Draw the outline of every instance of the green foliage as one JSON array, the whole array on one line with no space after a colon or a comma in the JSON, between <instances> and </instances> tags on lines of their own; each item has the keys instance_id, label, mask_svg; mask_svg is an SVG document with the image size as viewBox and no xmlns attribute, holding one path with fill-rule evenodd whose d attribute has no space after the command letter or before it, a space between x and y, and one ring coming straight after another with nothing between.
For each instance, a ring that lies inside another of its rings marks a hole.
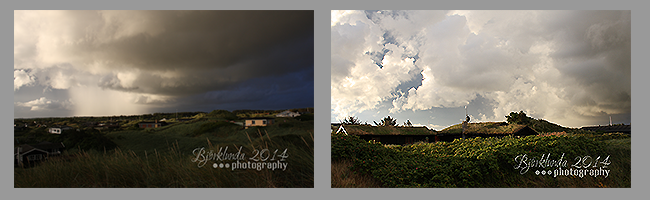
<instances>
[{"instance_id":1,"label":"green foliage","mask_svg":"<svg viewBox=\"0 0 650 200\"><path fill-rule=\"evenodd\" d=\"M518 112L520 113L512 112L507 116L505 116L507 120L508 124L513 124L526 125L533 129L539 133L556 132L566 131L573 132L574 130L560 126L542 119L536 119L529 117L522 111Z\"/></svg>"},{"instance_id":2,"label":"green foliage","mask_svg":"<svg viewBox=\"0 0 650 200\"><path fill-rule=\"evenodd\" d=\"M505 116L509 124L528 124L528 123L532 118L527 117L525 113L522 111L518 112L520 113L512 112L507 116Z\"/></svg>"},{"instance_id":3,"label":"green foliage","mask_svg":"<svg viewBox=\"0 0 650 200\"><path fill-rule=\"evenodd\" d=\"M605 156L609 154L604 143L600 142L594 138L578 136L573 137L563 136L550 136L546 137L532 136L521 138L506 137L501 139L497 138L477 138L435 143L419 143L407 146L394 146L386 147L382 145L364 141L357 136L347 136L338 134L332 136L332 161L349 160L354 160L353 169L369 175L382 182L384 187L523 187L542 178L547 187L557 187L562 185L553 178L536 176L532 171L522 175L513 167L518 165L514 158L525 153L529 157L540 157L546 153L556 160L564 154L564 160L572 161L577 156ZM629 181L605 180L587 177L583 179L570 182L580 184L582 180L591 180L586 187L599 187L598 183L604 182L616 187L629 187ZM617 166L611 165L612 171L620 171L629 170L629 162Z\"/></svg>"}]
</instances>

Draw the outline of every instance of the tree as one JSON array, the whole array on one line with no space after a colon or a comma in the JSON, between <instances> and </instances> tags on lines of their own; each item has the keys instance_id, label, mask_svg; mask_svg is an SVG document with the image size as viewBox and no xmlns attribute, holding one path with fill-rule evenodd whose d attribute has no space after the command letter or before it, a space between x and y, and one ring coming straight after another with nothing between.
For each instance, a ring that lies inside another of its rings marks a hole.
<instances>
[{"instance_id":1,"label":"tree","mask_svg":"<svg viewBox=\"0 0 650 200\"><path fill-rule=\"evenodd\" d=\"M358 121L358 118L351 116L350 116L346 118L340 123L347 125L360 125L361 123L359 119Z\"/></svg>"},{"instance_id":2,"label":"tree","mask_svg":"<svg viewBox=\"0 0 650 200\"><path fill-rule=\"evenodd\" d=\"M396 119L392 118L389 116L386 117L382 119L383 120L379 122L381 123L378 123L374 121L373 121L376 126L393 126L397 125L397 123Z\"/></svg>"},{"instance_id":3,"label":"tree","mask_svg":"<svg viewBox=\"0 0 650 200\"><path fill-rule=\"evenodd\" d=\"M404 126L407 127L412 127L412 122L411 124L410 120L406 119L408 120L405 122L404 121Z\"/></svg>"},{"instance_id":4,"label":"tree","mask_svg":"<svg viewBox=\"0 0 650 200\"><path fill-rule=\"evenodd\" d=\"M507 116L505 116L509 124L527 124L530 120L523 111L518 112L520 113L512 112Z\"/></svg>"}]
</instances>

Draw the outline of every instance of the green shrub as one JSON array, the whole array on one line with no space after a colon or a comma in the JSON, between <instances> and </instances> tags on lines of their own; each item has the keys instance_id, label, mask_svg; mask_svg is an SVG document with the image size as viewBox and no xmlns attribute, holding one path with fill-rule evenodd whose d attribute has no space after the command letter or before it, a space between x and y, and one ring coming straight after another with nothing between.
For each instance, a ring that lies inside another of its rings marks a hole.
<instances>
[{"instance_id":1,"label":"green shrub","mask_svg":"<svg viewBox=\"0 0 650 200\"><path fill-rule=\"evenodd\" d=\"M606 149L606 144L590 137L549 136L545 137L531 136L520 138L509 137L501 138L484 138L458 139L451 142L427 143L421 143L405 146L394 146L386 147L382 145L364 141L357 136L348 136L337 134L331 137L332 143L331 154L332 161L347 160L354 160L353 169L370 175L383 183L384 187L517 187L533 185L551 187L556 187L565 183L551 177L542 177L533 174L533 170L523 174L514 167L519 164L514 158L524 154L530 158L539 158L545 154L556 160L564 155L563 159L572 164L578 156L603 156L602 159L611 153ZM614 186L622 187L629 185L629 181L625 182L625 178L620 182L588 177L580 180L566 181L572 184L583 185L587 187L596 187L606 181ZM623 172L630 166L624 162L617 166L611 166L612 171ZM543 182L539 183L541 178Z\"/></svg>"}]
</instances>

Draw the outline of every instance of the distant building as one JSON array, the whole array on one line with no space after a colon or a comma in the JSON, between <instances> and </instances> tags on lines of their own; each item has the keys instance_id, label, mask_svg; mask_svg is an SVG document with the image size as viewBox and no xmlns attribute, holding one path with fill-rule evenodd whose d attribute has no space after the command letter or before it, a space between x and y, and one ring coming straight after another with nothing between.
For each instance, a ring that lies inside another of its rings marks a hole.
<instances>
[{"instance_id":1,"label":"distant building","mask_svg":"<svg viewBox=\"0 0 650 200\"><path fill-rule=\"evenodd\" d=\"M287 110L280 113L275 116L278 117L296 117L302 115L296 112L293 112L289 110Z\"/></svg>"},{"instance_id":2,"label":"distant building","mask_svg":"<svg viewBox=\"0 0 650 200\"><path fill-rule=\"evenodd\" d=\"M54 126L56 127L52 127L48 129L48 132L52 134L60 134L64 131L71 130L72 128L73 127L65 126Z\"/></svg>"},{"instance_id":3,"label":"distant building","mask_svg":"<svg viewBox=\"0 0 650 200\"><path fill-rule=\"evenodd\" d=\"M138 123L139 128L154 128L161 127L167 124L164 122L160 122L156 121L154 122L142 122Z\"/></svg>"},{"instance_id":4,"label":"distant building","mask_svg":"<svg viewBox=\"0 0 650 200\"><path fill-rule=\"evenodd\" d=\"M256 126L266 126L274 123L275 119L273 118L259 117L261 118L253 118L245 119L244 127L249 128L247 127Z\"/></svg>"}]
</instances>

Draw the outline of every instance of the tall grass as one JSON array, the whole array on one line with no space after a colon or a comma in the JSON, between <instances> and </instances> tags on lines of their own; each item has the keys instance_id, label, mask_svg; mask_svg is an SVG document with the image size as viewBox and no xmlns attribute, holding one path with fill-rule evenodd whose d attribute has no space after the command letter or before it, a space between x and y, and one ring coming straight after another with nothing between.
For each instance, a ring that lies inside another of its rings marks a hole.
<instances>
[{"instance_id":1,"label":"tall grass","mask_svg":"<svg viewBox=\"0 0 650 200\"><path fill-rule=\"evenodd\" d=\"M208 168L198 168L192 163L188 161L187 157L174 150L167 154L163 154L156 152L147 152L145 156L138 156L132 151L123 151L119 149L109 153L93 151L83 151L72 154L72 160L54 159L30 169L14 169L14 187L233 187L237 185L231 174Z\"/></svg>"},{"instance_id":2,"label":"tall grass","mask_svg":"<svg viewBox=\"0 0 650 200\"><path fill-rule=\"evenodd\" d=\"M291 127L278 127L254 128L243 130L226 127L217 128L200 133L194 133L203 125L211 122L201 122L179 125L164 129L156 129L144 131L122 131L109 134L120 147L111 151L69 151L59 158L53 158L32 168L14 168L14 187L173 187L313 187L313 151L313 122L293 122ZM201 167L191 160L196 158L192 153L195 148L203 148L217 152L219 148L227 146L230 150L241 147L248 160L256 150L267 149L272 153L275 149L288 150L286 171L265 169L260 170L248 169L234 170L222 168L214 168L211 164L219 162L211 161Z\"/></svg>"}]
</instances>

